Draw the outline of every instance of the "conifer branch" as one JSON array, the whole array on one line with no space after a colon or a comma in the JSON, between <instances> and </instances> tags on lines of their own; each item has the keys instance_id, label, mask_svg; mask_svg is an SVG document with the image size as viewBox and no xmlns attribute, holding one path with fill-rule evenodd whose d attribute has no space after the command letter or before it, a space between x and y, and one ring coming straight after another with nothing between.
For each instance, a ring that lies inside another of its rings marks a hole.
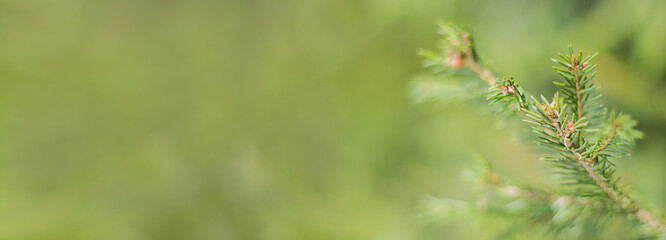
<instances>
[{"instance_id":1,"label":"conifer branch","mask_svg":"<svg viewBox=\"0 0 666 240\"><path fill-rule=\"evenodd\" d=\"M575 55L570 44L568 55L559 55L561 59L551 59L562 67L553 67L564 80L553 82L559 89L550 102L541 95L541 101L529 96L512 78L499 79L476 59L472 42L469 33L453 25L441 25L441 34L445 37L441 48L443 55L423 51L422 55L451 70L469 69L490 86L487 99L494 105L501 105L501 112L513 109L522 116L523 121L528 122L537 138L536 143L557 151L562 157L547 157L542 159L554 164L565 185L575 186L575 192L570 197L578 198L583 197L597 202L608 206L605 212L623 212L655 230L657 234L666 237L666 226L648 210L640 206L622 190L615 175L615 165L608 159L629 156L625 146L631 146L635 139L640 137L641 133L633 128L637 124L626 115L612 113L607 118L605 114L606 110L602 107L586 109L586 104L602 97L596 91L600 88L589 81L594 78L596 65L590 63L598 54L583 58L582 51ZM501 183L498 177L493 177L488 182L501 192L513 192L513 197L548 199L555 195L531 192L517 187ZM609 128L607 134L597 129L586 129L590 125ZM597 135L589 139L583 136L583 132ZM491 172L490 176L498 176ZM602 123L608 119L608 124Z\"/></svg>"}]
</instances>

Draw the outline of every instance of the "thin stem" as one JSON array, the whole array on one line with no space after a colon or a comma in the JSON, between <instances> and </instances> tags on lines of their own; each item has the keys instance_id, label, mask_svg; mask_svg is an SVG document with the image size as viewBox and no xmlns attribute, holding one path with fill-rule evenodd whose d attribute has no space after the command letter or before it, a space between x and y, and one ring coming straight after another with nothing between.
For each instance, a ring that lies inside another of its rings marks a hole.
<instances>
[{"instance_id":1,"label":"thin stem","mask_svg":"<svg viewBox=\"0 0 666 240\"><path fill-rule=\"evenodd\" d=\"M606 193L616 202L623 205L624 201L617 195L617 193L610 188L605 182L601 180L594 170L592 169L591 168L585 160L581 160L580 157L578 160L579 162L593 179L603 190Z\"/></svg>"},{"instance_id":2,"label":"thin stem","mask_svg":"<svg viewBox=\"0 0 666 240\"><path fill-rule=\"evenodd\" d=\"M577 101L577 120L579 120L583 118L583 111L582 98L580 92L580 78L578 75L578 71L575 71L574 73L576 89ZM578 144L579 142L579 145L582 140L582 131L579 135Z\"/></svg>"},{"instance_id":3,"label":"thin stem","mask_svg":"<svg viewBox=\"0 0 666 240\"><path fill-rule=\"evenodd\" d=\"M616 133L616 131L619 126L619 125L616 120L615 122L614 120L610 134L604 142L595 153L592 158L587 158L585 161L589 163L590 163L594 160L593 157L604 150L610 143L613 139Z\"/></svg>"},{"instance_id":4,"label":"thin stem","mask_svg":"<svg viewBox=\"0 0 666 240\"><path fill-rule=\"evenodd\" d=\"M583 107L581 93L581 84L580 86L581 79L579 75L579 68L575 65L577 65L575 58L575 56L572 56L571 63L571 69L574 74L574 78L576 91L577 107L577 120L579 120L583 118ZM583 132L580 132L578 138L578 144L581 144Z\"/></svg>"},{"instance_id":5,"label":"thin stem","mask_svg":"<svg viewBox=\"0 0 666 240\"><path fill-rule=\"evenodd\" d=\"M616 120L615 122L614 120L611 131L608 137L603 144L599 149L598 152L600 152L604 150L609 144L613 139L616 133L616 131L619 126L619 125Z\"/></svg>"},{"instance_id":6,"label":"thin stem","mask_svg":"<svg viewBox=\"0 0 666 240\"><path fill-rule=\"evenodd\" d=\"M582 96L581 98L580 89L580 78L578 77L578 73L577 71L573 72L575 73L576 85L577 104L577 112L578 120L581 119L582 119L583 115Z\"/></svg>"},{"instance_id":7,"label":"thin stem","mask_svg":"<svg viewBox=\"0 0 666 240\"><path fill-rule=\"evenodd\" d=\"M490 70L478 64L472 57L468 55L465 59L465 65L470 69L476 73L482 80L486 82L491 86L493 86L495 81L496 81L496 77L494 75Z\"/></svg>"}]
</instances>

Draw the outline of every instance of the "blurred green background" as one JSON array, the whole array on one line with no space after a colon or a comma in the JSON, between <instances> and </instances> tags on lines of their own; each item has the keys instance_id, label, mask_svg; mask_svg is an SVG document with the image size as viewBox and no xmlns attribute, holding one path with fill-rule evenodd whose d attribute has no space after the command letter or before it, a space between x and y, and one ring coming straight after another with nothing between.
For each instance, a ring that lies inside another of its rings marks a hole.
<instances>
[{"instance_id":1,"label":"blurred green background","mask_svg":"<svg viewBox=\"0 0 666 240\"><path fill-rule=\"evenodd\" d=\"M539 150L508 139L512 129L496 128L495 119L472 106L413 105L408 97L410 78L424 72L417 48L435 48L437 20L442 19L472 26L480 57L499 73L516 77L530 92L552 94L555 90L550 82L557 78L549 60L571 43L589 53L600 52L598 81L607 102L635 116L646 135L634 152L634 159L618 161L625 182L650 205L666 211L666 32L666 2L659 0L612 1L444 0L297 0L275 1L248 0L228 1L196 0L96 0L9 0L0 2L0 239L489 239L494 226L477 225L462 221L440 224L422 216L422 201L430 196L472 200L474 192L460 177L460 171L473 165L473 151L488 157L502 172L522 181L555 186L547 165L538 162Z\"/></svg>"}]
</instances>

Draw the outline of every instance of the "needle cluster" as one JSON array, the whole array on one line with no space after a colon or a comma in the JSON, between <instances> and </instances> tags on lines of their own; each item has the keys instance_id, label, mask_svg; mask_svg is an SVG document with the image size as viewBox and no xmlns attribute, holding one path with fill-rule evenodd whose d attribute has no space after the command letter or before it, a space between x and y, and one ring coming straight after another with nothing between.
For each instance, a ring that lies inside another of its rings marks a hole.
<instances>
[{"instance_id":1,"label":"needle cluster","mask_svg":"<svg viewBox=\"0 0 666 240\"><path fill-rule=\"evenodd\" d=\"M488 166L479 171L479 181L497 194L523 201L522 213L533 217L529 223L547 226L557 234L568 233L570 237L599 236L603 228L600 224L619 216L640 231L640 237L665 237L666 228L662 221L636 201L621 183L613 162L630 156L629 149L643 133L635 129L636 123L630 116L613 110L609 111L596 101L603 97L598 93L599 87L592 82L596 74L596 65L592 62L597 55L585 56L582 51L576 52L569 46L567 54L562 54L551 60L556 64L553 68L563 79L554 82L558 90L551 99L541 95L537 97L528 93L512 78L498 78L475 57L474 46L469 32L452 24L442 24L439 33L443 36L438 52L421 51L431 64L437 62L450 71L470 71L489 85L487 99L491 105L499 106L499 112L514 112L531 128L536 144L543 146L551 154L540 159L552 164L565 190L561 192L538 191L529 186L520 187L508 185ZM477 204L476 211L492 212L512 216L511 212L502 211L506 205L490 211L488 195L484 195L483 204Z\"/></svg>"}]
</instances>

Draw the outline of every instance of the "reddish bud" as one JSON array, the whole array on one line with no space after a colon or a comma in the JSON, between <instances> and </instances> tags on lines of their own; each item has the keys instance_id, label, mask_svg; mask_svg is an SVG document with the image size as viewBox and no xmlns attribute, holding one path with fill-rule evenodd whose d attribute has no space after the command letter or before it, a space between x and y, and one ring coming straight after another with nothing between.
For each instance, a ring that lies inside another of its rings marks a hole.
<instances>
[{"instance_id":1,"label":"reddish bud","mask_svg":"<svg viewBox=\"0 0 666 240\"><path fill-rule=\"evenodd\" d=\"M509 85L508 87L507 85L507 91L510 93L515 93L515 90L513 86Z\"/></svg>"},{"instance_id":2,"label":"reddish bud","mask_svg":"<svg viewBox=\"0 0 666 240\"><path fill-rule=\"evenodd\" d=\"M462 35L463 40L466 45L472 44L471 43L470 38L468 33L466 32L465 31Z\"/></svg>"},{"instance_id":3,"label":"reddish bud","mask_svg":"<svg viewBox=\"0 0 666 240\"><path fill-rule=\"evenodd\" d=\"M582 64L582 68L586 67L588 64L588 62L586 62Z\"/></svg>"},{"instance_id":4,"label":"reddish bud","mask_svg":"<svg viewBox=\"0 0 666 240\"><path fill-rule=\"evenodd\" d=\"M450 68L454 69L458 69L462 67L463 67L463 63L461 54L460 53L460 52L453 50L451 50L447 55L446 61L445 61L444 65Z\"/></svg>"},{"instance_id":5,"label":"reddish bud","mask_svg":"<svg viewBox=\"0 0 666 240\"><path fill-rule=\"evenodd\" d=\"M567 130L571 133L572 133L577 129L574 127L574 123L573 120L569 122L566 127L567 127Z\"/></svg>"},{"instance_id":6,"label":"reddish bud","mask_svg":"<svg viewBox=\"0 0 666 240\"><path fill-rule=\"evenodd\" d=\"M505 86L499 86L498 88L502 91L502 95L505 96L507 95L508 91L507 87Z\"/></svg>"},{"instance_id":7,"label":"reddish bud","mask_svg":"<svg viewBox=\"0 0 666 240\"><path fill-rule=\"evenodd\" d=\"M542 108L545 113L549 116L552 117L554 116L554 112L552 108L545 104L542 104Z\"/></svg>"}]
</instances>

